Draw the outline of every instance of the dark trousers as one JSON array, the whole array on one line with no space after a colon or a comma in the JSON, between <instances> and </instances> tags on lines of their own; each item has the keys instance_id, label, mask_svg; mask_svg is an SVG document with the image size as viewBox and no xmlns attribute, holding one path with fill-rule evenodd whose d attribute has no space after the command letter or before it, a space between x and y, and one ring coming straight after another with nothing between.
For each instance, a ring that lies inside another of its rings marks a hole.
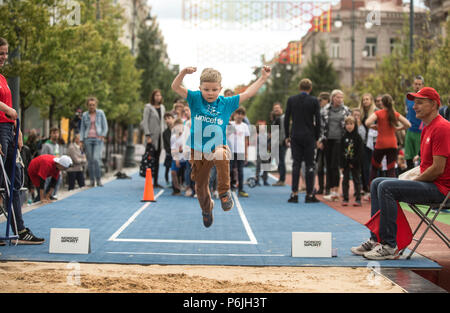
<instances>
[{"instance_id":1,"label":"dark trousers","mask_svg":"<svg viewBox=\"0 0 450 313\"><path fill-rule=\"evenodd\" d=\"M324 150L318 149L317 150L316 160L317 168L317 172L319 187L320 190L323 190L325 185L325 180L324 182L325 174L326 162Z\"/></svg>"},{"instance_id":2,"label":"dark trousers","mask_svg":"<svg viewBox=\"0 0 450 313\"><path fill-rule=\"evenodd\" d=\"M166 155L164 163L165 167L165 180L168 185L169 182L169 173L171 169L172 161L172 156L170 155L170 151L166 151Z\"/></svg>"},{"instance_id":3,"label":"dark trousers","mask_svg":"<svg viewBox=\"0 0 450 313\"><path fill-rule=\"evenodd\" d=\"M361 183L360 179L361 171L359 166L358 166L351 168L347 165L345 168L344 166L342 187L344 200L347 201L349 200L349 186L350 174L351 174L354 186L354 188L356 195L356 201L360 201L361 199Z\"/></svg>"},{"instance_id":4,"label":"dark trousers","mask_svg":"<svg viewBox=\"0 0 450 313\"><path fill-rule=\"evenodd\" d=\"M340 140L328 139L325 144L325 149L324 149L326 157L327 171L326 175L327 183L327 190L335 187L339 187L340 179L339 167L340 161L341 145Z\"/></svg>"},{"instance_id":5,"label":"dark trousers","mask_svg":"<svg viewBox=\"0 0 450 313\"><path fill-rule=\"evenodd\" d=\"M6 172L9 179L11 182L12 171L14 163L14 147L15 143L14 141L13 124L9 123L0 123L0 143L2 147L2 151L4 155L2 157ZM20 199L20 184L21 183L17 184L20 173L16 167L15 176L14 189L12 203L12 209L15 213L11 215L10 224L15 234L25 229L24 222L22 216L22 203ZM1 185L6 191L5 180L3 176L3 171L0 175L1 179ZM9 203L9 194L7 194L4 199L3 207L7 208L7 204ZM17 223L17 229L15 228ZM10 185L7 187L10 188Z\"/></svg>"},{"instance_id":6,"label":"dark trousers","mask_svg":"<svg viewBox=\"0 0 450 313\"><path fill-rule=\"evenodd\" d=\"M387 243L392 247L396 247L397 223L397 202L404 202L417 204L424 203L439 203L443 201L445 197L439 190L435 184L430 182L423 182L407 180L399 180L395 178L375 178L371 184L371 217L380 210L379 236L382 243ZM371 232L371 238L377 242L377 236Z\"/></svg>"},{"instance_id":7,"label":"dark trousers","mask_svg":"<svg viewBox=\"0 0 450 313\"><path fill-rule=\"evenodd\" d=\"M279 181L285 182L286 176L286 170L285 159L287 147L284 145L280 145L279 148L279 157L278 170L280 177L279 176Z\"/></svg>"},{"instance_id":8,"label":"dark trousers","mask_svg":"<svg viewBox=\"0 0 450 313\"><path fill-rule=\"evenodd\" d=\"M231 159L230 162L230 177L232 185L235 183L232 173L235 168L237 169L238 183L238 187L239 191L243 191L243 171L244 167L245 159L243 154L233 153L232 161Z\"/></svg>"},{"instance_id":9,"label":"dark trousers","mask_svg":"<svg viewBox=\"0 0 450 313\"><path fill-rule=\"evenodd\" d=\"M268 160L261 160L261 159L258 154L257 158L256 163L255 175L258 182L259 182L259 178L262 177L263 182L267 182L268 178L268 171L264 170L262 170L262 175L260 175L261 173L261 165L264 164L270 164L270 159ZM280 181L284 181L285 180L281 180L281 173L280 175Z\"/></svg>"},{"instance_id":10,"label":"dark trousers","mask_svg":"<svg viewBox=\"0 0 450 313\"><path fill-rule=\"evenodd\" d=\"M85 186L85 180L83 171L77 171L75 172L67 172L68 176L68 190L72 190L75 189L75 182L77 182L80 189L81 188Z\"/></svg>"},{"instance_id":11,"label":"dark trousers","mask_svg":"<svg viewBox=\"0 0 450 313\"><path fill-rule=\"evenodd\" d=\"M161 149L159 146L159 149L155 151L155 164L154 173L152 173L154 182L153 183L154 186L157 186L158 184L159 166L160 166L159 162L161 153Z\"/></svg>"},{"instance_id":12,"label":"dark trousers","mask_svg":"<svg viewBox=\"0 0 450 313\"><path fill-rule=\"evenodd\" d=\"M315 153L315 142L314 138L291 138L291 149L293 161L292 176L292 192L298 192L301 166L302 161L306 162L305 163L305 171L306 191L308 195L313 194L315 174L314 151Z\"/></svg>"}]
</instances>

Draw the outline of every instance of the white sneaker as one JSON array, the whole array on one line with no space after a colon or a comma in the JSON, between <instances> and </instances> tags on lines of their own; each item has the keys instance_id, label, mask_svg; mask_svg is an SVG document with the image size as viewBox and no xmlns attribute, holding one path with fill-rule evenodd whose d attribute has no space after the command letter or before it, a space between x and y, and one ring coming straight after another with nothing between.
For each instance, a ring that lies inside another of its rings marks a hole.
<instances>
[{"instance_id":1,"label":"white sneaker","mask_svg":"<svg viewBox=\"0 0 450 313\"><path fill-rule=\"evenodd\" d=\"M397 259L400 257L399 252L397 246L393 248L386 244L384 245L380 244L375 247L375 248L368 252L364 253L364 257L371 260L390 260Z\"/></svg>"},{"instance_id":2,"label":"white sneaker","mask_svg":"<svg viewBox=\"0 0 450 313\"><path fill-rule=\"evenodd\" d=\"M370 251L375 248L378 244L378 242L374 241L371 239L368 240L357 247L353 247L351 248L351 252L354 254L363 256L366 253Z\"/></svg>"},{"instance_id":3,"label":"white sneaker","mask_svg":"<svg viewBox=\"0 0 450 313\"><path fill-rule=\"evenodd\" d=\"M185 194L186 197L191 197L193 193L192 189L191 188L187 188Z\"/></svg>"},{"instance_id":4,"label":"white sneaker","mask_svg":"<svg viewBox=\"0 0 450 313\"><path fill-rule=\"evenodd\" d=\"M331 192L330 194L323 197L325 200L330 201L338 201L339 199L339 195L335 192Z\"/></svg>"},{"instance_id":5,"label":"white sneaker","mask_svg":"<svg viewBox=\"0 0 450 313\"><path fill-rule=\"evenodd\" d=\"M217 190L213 192L213 196L215 199L219 199L219 194Z\"/></svg>"}]
</instances>

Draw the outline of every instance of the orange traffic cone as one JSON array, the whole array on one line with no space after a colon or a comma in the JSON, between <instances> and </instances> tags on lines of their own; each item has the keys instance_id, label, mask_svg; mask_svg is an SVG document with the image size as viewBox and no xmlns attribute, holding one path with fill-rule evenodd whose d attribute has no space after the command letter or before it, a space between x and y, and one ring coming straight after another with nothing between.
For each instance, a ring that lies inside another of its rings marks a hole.
<instances>
[{"instance_id":1,"label":"orange traffic cone","mask_svg":"<svg viewBox=\"0 0 450 313\"><path fill-rule=\"evenodd\" d=\"M152 179L152 173L150 168L148 168L146 172L146 176L145 183L143 199L142 198L141 202L156 202L154 195Z\"/></svg>"}]
</instances>

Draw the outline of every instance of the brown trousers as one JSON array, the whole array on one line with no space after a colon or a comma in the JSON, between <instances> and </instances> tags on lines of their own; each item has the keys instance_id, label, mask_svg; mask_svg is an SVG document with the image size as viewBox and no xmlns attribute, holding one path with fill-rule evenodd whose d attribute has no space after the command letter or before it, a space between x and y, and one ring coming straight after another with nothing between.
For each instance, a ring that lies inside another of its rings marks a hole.
<instances>
[{"instance_id":1,"label":"brown trousers","mask_svg":"<svg viewBox=\"0 0 450 313\"><path fill-rule=\"evenodd\" d=\"M191 149L191 157L190 161L192 168L191 177L195 184L195 191L202 211L209 212L211 205L211 196L209 188L210 171L213 166L216 166L217 172L217 188L220 195L226 192L230 189L230 163L231 153L227 145L218 146L212 153L204 153Z\"/></svg>"}]
</instances>

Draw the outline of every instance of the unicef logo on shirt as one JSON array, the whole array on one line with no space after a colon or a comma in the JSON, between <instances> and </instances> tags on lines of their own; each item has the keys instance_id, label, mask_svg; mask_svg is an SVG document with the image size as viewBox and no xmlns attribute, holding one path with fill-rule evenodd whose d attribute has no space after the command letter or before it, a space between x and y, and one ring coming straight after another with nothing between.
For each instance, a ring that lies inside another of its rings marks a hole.
<instances>
[{"instance_id":1,"label":"unicef logo on shirt","mask_svg":"<svg viewBox=\"0 0 450 313\"><path fill-rule=\"evenodd\" d=\"M196 115L195 118L198 121L206 122L208 123L220 125L223 125L223 120L221 118L204 116L205 115Z\"/></svg>"}]
</instances>

